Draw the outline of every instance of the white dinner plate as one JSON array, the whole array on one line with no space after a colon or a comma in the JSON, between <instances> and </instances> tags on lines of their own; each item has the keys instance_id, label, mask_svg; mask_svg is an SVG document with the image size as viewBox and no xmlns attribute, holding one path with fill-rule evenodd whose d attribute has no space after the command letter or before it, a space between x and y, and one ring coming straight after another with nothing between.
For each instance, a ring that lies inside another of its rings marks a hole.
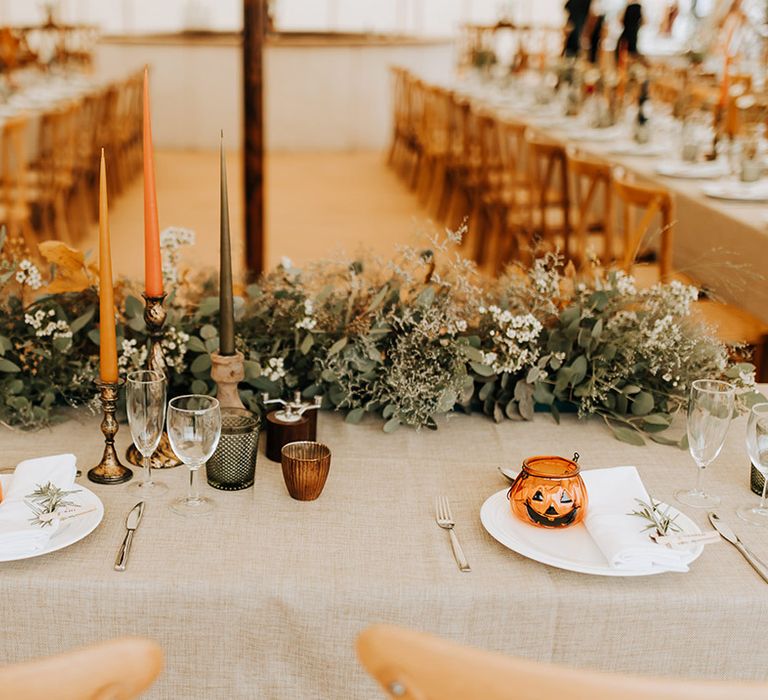
<instances>
[{"instance_id":1,"label":"white dinner plate","mask_svg":"<svg viewBox=\"0 0 768 700\"><path fill-rule=\"evenodd\" d=\"M626 130L620 127L592 128L577 127L573 129L569 129L565 132L569 138L574 140L585 141L596 143L605 143L625 138Z\"/></svg>"},{"instance_id":2,"label":"white dinner plate","mask_svg":"<svg viewBox=\"0 0 768 700\"><path fill-rule=\"evenodd\" d=\"M662 155L669 150L669 147L659 143L653 143L639 144L633 141L624 141L616 144L609 149L609 153L620 156L643 157L656 157Z\"/></svg>"},{"instance_id":3,"label":"white dinner plate","mask_svg":"<svg viewBox=\"0 0 768 700\"><path fill-rule=\"evenodd\" d=\"M713 183L703 186L702 190L706 196L713 198L724 200L746 202L764 202L768 201L768 182L764 181L756 183L746 183L731 181L732 182Z\"/></svg>"},{"instance_id":4,"label":"white dinner plate","mask_svg":"<svg viewBox=\"0 0 768 700\"><path fill-rule=\"evenodd\" d=\"M62 522L57 531L51 537L46 547L40 551L19 556L3 557L0 553L0 562L14 561L36 557L65 548L85 538L99 526L104 514L103 503L96 494L77 483L72 487L78 491L67 498L81 506L84 513ZM0 475L3 491L7 492L12 480L13 475Z\"/></svg>"},{"instance_id":5,"label":"white dinner plate","mask_svg":"<svg viewBox=\"0 0 768 700\"><path fill-rule=\"evenodd\" d=\"M550 530L527 524L513 516L507 496L508 488L495 493L486 500L480 511L481 522L488 533L504 546L521 555L544 564L571 571L593 575L627 577L665 573L660 568L649 566L641 569L629 570L612 568L584 526L580 524L564 529ZM669 508L669 514L676 517L676 522L685 534L700 534L701 530L693 521L673 507L662 504L663 508ZM685 559L685 563L690 564L703 552L703 544L690 546L690 556Z\"/></svg>"},{"instance_id":6,"label":"white dinner plate","mask_svg":"<svg viewBox=\"0 0 768 700\"><path fill-rule=\"evenodd\" d=\"M667 177L681 179L718 179L726 176L730 173L727 164L717 161L707 162L691 163L680 161L668 161L663 163L659 163L656 168L657 174Z\"/></svg>"}]
</instances>

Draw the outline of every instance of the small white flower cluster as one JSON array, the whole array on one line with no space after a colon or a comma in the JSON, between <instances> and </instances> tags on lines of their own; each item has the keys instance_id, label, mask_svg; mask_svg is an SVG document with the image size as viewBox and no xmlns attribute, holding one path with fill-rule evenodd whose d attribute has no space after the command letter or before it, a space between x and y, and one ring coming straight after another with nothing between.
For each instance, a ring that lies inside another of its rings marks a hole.
<instances>
[{"instance_id":1,"label":"small white flower cluster","mask_svg":"<svg viewBox=\"0 0 768 700\"><path fill-rule=\"evenodd\" d=\"M187 344L189 340L189 335L185 332L178 329L174 325L169 325L166 329L161 344L166 365L178 372L183 372L186 367L184 360L187 350Z\"/></svg>"},{"instance_id":2,"label":"small white flower cluster","mask_svg":"<svg viewBox=\"0 0 768 700\"><path fill-rule=\"evenodd\" d=\"M42 285L42 278L39 269L30 261L25 259L20 262L18 271L16 273L15 277L17 282L22 285L27 286L34 290L39 289Z\"/></svg>"},{"instance_id":3,"label":"small white flower cluster","mask_svg":"<svg viewBox=\"0 0 768 700\"><path fill-rule=\"evenodd\" d=\"M529 275L534 287L539 294L546 297L555 298L559 296L560 292L560 276L557 266L553 264L553 257L546 256L541 258L537 258L530 270Z\"/></svg>"},{"instance_id":4,"label":"small white flower cluster","mask_svg":"<svg viewBox=\"0 0 768 700\"><path fill-rule=\"evenodd\" d=\"M272 381L277 381L286 375L286 371L284 367L284 358L270 358L267 362L266 367L262 369L262 374Z\"/></svg>"},{"instance_id":5,"label":"small white flower cluster","mask_svg":"<svg viewBox=\"0 0 768 700\"><path fill-rule=\"evenodd\" d=\"M304 317L297 322L295 327L298 329L302 329L311 330L315 328L317 323L315 318L313 318L314 307L311 299L305 299L304 304Z\"/></svg>"},{"instance_id":6,"label":"small white flower cluster","mask_svg":"<svg viewBox=\"0 0 768 700\"><path fill-rule=\"evenodd\" d=\"M611 273L605 282L599 280L596 286L598 289L613 290L617 291L621 296L632 296L637 294L637 290L635 278L622 270L616 270Z\"/></svg>"},{"instance_id":7,"label":"small white flower cluster","mask_svg":"<svg viewBox=\"0 0 768 700\"><path fill-rule=\"evenodd\" d=\"M193 245L196 239L195 232L190 229L178 227L169 227L162 231L160 235L160 242L162 262L162 272L165 283L170 285L178 282L178 251L180 247L187 245Z\"/></svg>"},{"instance_id":8,"label":"small white flower cluster","mask_svg":"<svg viewBox=\"0 0 768 700\"><path fill-rule=\"evenodd\" d=\"M496 327L489 332L494 344L494 350L484 353L484 363L490 366L497 374L506 372L511 373L516 373L524 367L533 365L539 357L539 348L536 342L543 328L538 319L531 313L514 315L508 310L503 310L493 304L487 308L480 307L480 312L491 316Z\"/></svg>"},{"instance_id":9,"label":"small white flower cluster","mask_svg":"<svg viewBox=\"0 0 768 700\"><path fill-rule=\"evenodd\" d=\"M68 323L64 320L52 320L56 313L52 308L47 311L38 310L33 314L26 313L24 317L26 324L35 330L35 336L41 338L50 337L54 339L59 338L72 338L72 332Z\"/></svg>"},{"instance_id":10,"label":"small white flower cluster","mask_svg":"<svg viewBox=\"0 0 768 700\"><path fill-rule=\"evenodd\" d=\"M697 300L699 295L699 289L695 286L683 284L676 279L668 283L655 285L645 293L647 307L650 313L657 312L663 307L664 312L680 317L689 316L691 304Z\"/></svg>"},{"instance_id":11,"label":"small white flower cluster","mask_svg":"<svg viewBox=\"0 0 768 700\"><path fill-rule=\"evenodd\" d=\"M144 366L148 356L147 344L143 344L139 347L136 339L127 339L123 338L121 345L121 352L118 358L118 366L122 369L137 369Z\"/></svg>"}]
</instances>

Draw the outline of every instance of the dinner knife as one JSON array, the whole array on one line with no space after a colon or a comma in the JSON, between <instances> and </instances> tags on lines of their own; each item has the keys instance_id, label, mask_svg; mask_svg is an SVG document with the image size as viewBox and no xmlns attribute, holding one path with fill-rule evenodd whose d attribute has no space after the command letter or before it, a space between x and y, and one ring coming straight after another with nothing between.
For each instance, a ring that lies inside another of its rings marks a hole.
<instances>
[{"instance_id":1,"label":"dinner knife","mask_svg":"<svg viewBox=\"0 0 768 700\"><path fill-rule=\"evenodd\" d=\"M142 500L134 506L128 514L126 518L126 533L123 541L118 551L114 567L116 571L124 571L126 567L131 547L134 534L142 519L145 504Z\"/></svg>"},{"instance_id":2,"label":"dinner knife","mask_svg":"<svg viewBox=\"0 0 768 700\"><path fill-rule=\"evenodd\" d=\"M721 520L718 514L714 512L709 512L708 517L712 525L722 537L739 550L739 551L760 576L768 583L768 569L763 562L746 547L728 524Z\"/></svg>"}]
</instances>

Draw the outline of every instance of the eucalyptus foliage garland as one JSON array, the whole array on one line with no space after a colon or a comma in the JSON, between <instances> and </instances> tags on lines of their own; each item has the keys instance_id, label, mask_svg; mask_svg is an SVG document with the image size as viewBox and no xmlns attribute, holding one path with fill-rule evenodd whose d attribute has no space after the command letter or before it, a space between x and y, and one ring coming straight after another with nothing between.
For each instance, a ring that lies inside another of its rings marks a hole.
<instances>
[{"instance_id":1,"label":"eucalyptus foliage garland","mask_svg":"<svg viewBox=\"0 0 768 700\"><path fill-rule=\"evenodd\" d=\"M698 290L676 282L638 291L632 278L619 271L589 270L579 275L554 254L541 255L529 268L512 267L498 280L484 279L457 250L458 233L444 239L432 241L430 250L402 249L391 261L320 262L301 272L284 264L241 291L236 301L237 348L245 354L246 378L241 387L241 398L253 411L262 411L260 392L288 398L297 388L306 397L322 396L324 408L345 410L348 422L359 422L366 413L380 415L387 433L403 425L436 429L440 418L451 411L482 412L495 420L532 420L535 410L549 410L557 420L561 410L601 416L618 439L642 445L645 437L664 444L682 444L664 433L686 401L690 383L698 377L724 377L737 384L743 406L755 401L753 366L729 361L728 351L691 310ZM97 296L94 271L79 253L59 243L45 243L40 252L51 264L51 280L45 288L40 270L29 260L6 259L0 265L0 420L11 426L36 429L57 418L59 407L93 405L98 364ZM179 279L166 304L168 312L164 350L170 367L170 393L213 393L209 353L218 348L216 279L173 273ZM117 287L119 363L123 373L145 364L147 335L137 287L124 282Z\"/></svg>"}]
</instances>

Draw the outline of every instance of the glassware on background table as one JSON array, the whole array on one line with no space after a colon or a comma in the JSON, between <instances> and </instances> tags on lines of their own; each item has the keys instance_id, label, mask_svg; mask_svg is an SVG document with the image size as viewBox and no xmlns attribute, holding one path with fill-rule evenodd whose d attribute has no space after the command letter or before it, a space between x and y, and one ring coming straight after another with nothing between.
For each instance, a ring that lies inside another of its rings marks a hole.
<instances>
[{"instance_id":1,"label":"glassware on background table","mask_svg":"<svg viewBox=\"0 0 768 700\"><path fill-rule=\"evenodd\" d=\"M309 501L317 499L323 490L329 471L331 459L331 451L327 446L321 443L309 441L301 441L285 444L281 451L281 462L284 479L290 496L296 500Z\"/></svg>"},{"instance_id":2,"label":"glassware on background table","mask_svg":"<svg viewBox=\"0 0 768 700\"><path fill-rule=\"evenodd\" d=\"M720 504L720 498L707 493L702 488L701 483L703 470L714 461L721 451L734 412L735 390L731 384L719 380L699 379L692 383L689 400L687 422L687 433L690 453L697 465L697 476L695 489L687 490L679 490L675 492L676 499L686 505L698 508L709 508Z\"/></svg>"},{"instance_id":3,"label":"glassware on background table","mask_svg":"<svg viewBox=\"0 0 768 700\"><path fill-rule=\"evenodd\" d=\"M199 494L196 478L196 474L214 452L219 442L221 430L221 413L218 399L205 395L187 395L173 398L168 405L168 434L171 445L175 453L190 469L190 477L188 495L172 501L170 507L176 513L185 516L195 516L208 514L214 510L215 504L213 500Z\"/></svg>"},{"instance_id":4,"label":"glassware on background table","mask_svg":"<svg viewBox=\"0 0 768 700\"><path fill-rule=\"evenodd\" d=\"M134 444L143 457L144 467L144 478L129 485L128 489L144 497L151 497L166 493L169 488L164 483L153 481L151 471L151 457L158 445L164 429L166 410L166 380L163 373L155 370L139 370L128 373L126 388L126 407L130 431Z\"/></svg>"},{"instance_id":5,"label":"glassware on background table","mask_svg":"<svg viewBox=\"0 0 768 700\"><path fill-rule=\"evenodd\" d=\"M746 443L751 462L760 472L764 478L763 488L759 505L754 507L742 507L737 510L737 514L744 520L752 524L768 526L768 504L766 504L766 486L768 482L765 478L768 473L768 403L760 403L755 405L750 409L746 435Z\"/></svg>"},{"instance_id":6,"label":"glassware on background table","mask_svg":"<svg viewBox=\"0 0 768 700\"><path fill-rule=\"evenodd\" d=\"M207 483L216 489L232 491L244 489L252 486L254 482L259 436L259 422L257 416L247 409L225 407L221 409L222 421L221 437L217 447L206 466Z\"/></svg>"}]
</instances>

